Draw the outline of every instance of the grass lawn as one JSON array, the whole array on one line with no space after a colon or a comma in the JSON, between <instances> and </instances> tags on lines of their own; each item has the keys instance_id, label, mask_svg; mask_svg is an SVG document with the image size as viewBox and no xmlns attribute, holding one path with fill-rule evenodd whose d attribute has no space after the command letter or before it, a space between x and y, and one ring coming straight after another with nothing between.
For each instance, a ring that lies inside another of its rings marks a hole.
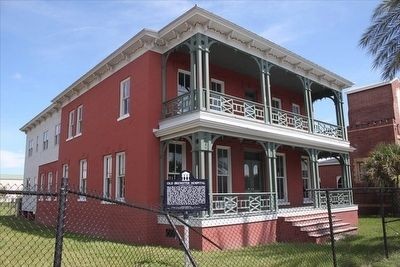
<instances>
[{"instance_id":1,"label":"grass lawn","mask_svg":"<svg viewBox=\"0 0 400 267\"><path fill-rule=\"evenodd\" d=\"M64 239L63 266L183 266L183 250L172 249L150 246L136 246L106 241L73 234L66 234ZM277 243L274 244L228 251L208 252L192 252L199 266L287 266L332 266L332 257L329 243L324 245L308 244L287 244ZM54 229L43 227L31 222L11 215L0 208L0 266L52 266L54 246ZM389 247L390 259L384 260L382 240L382 230L380 218L360 218L359 229L359 234L337 242L337 252L338 266L400 266L400 221L388 224Z\"/></svg>"}]
</instances>

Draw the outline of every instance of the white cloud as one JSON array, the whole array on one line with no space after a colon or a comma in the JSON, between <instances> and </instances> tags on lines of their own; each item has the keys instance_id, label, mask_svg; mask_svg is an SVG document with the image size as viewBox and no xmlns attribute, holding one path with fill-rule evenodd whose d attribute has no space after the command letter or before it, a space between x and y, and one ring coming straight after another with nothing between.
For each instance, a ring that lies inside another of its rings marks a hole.
<instances>
[{"instance_id":1,"label":"white cloud","mask_svg":"<svg viewBox=\"0 0 400 267\"><path fill-rule=\"evenodd\" d=\"M12 168L23 168L24 166L24 154L22 153L18 153L10 151L4 150L0 150L0 165L1 169Z\"/></svg>"},{"instance_id":2,"label":"white cloud","mask_svg":"<svg viewBox=\"0 0 400 267\"><path fill-rule=\"evenodd\" d=\"M22 74L18 72L17 72L13 74L12 77L14 80L21 80L22 78Z\"/></svg>"}]
</instances>

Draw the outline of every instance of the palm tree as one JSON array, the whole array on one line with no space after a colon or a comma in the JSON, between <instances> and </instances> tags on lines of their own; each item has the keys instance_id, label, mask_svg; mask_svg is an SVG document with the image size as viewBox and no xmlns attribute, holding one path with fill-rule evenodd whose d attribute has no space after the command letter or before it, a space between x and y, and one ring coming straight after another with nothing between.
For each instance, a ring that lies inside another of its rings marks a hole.
<instances>
[{"instance_id":1,"label":"palm tree","mask_svg":"<svg viewBox=\"0 0 400 267\"><path fill-rule=\"evenodd\" d=\"M362 48L367 48L369 53L374 56L373 69L382 68L382 73L381 75L383 80L392 80L400 69L400 0L383 0L375 9L372 18L372 23L363 34L359 44Z\"/></svg>"},{"instance_id":2,"label":"palm tree","mask_svg":"<svg viewBox=\"0 0 400 267\"><path fill-rule=\"evenodd\" d=\"M379 144L375 149L370 155L366 162L366 179L372 184L377 186L390 187L400 187L400 144Z\"/></svg>"}]
</instances>

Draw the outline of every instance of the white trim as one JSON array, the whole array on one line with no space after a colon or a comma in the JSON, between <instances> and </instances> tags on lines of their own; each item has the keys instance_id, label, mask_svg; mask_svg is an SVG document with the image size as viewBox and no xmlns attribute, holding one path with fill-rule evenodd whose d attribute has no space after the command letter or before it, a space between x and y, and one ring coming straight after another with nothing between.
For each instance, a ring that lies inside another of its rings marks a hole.
<instances>
[{"instance_id":1,"label":"white trim","mask_svg":"<svg viewBox=\"0 0 400 267\"><path fill-rule=\"evenodd\" d=\"M240 214L229 216L215 216L207 218L189 218L188 224L193 227L202 227L200 228L212 227L241 224L261 222L275 220L277 220L277 213L271 214L257 214L259 215L251 214ZM164 215L157 215L157 224L170 224ZM175 225L181 226L182 223L175 219L171 218Z\"/></svg>"},{"instance_id":2,"label":"white trim","mask_svg":"<svg viewBox=\"0 0 400 267\"><path fill-rule=\"evenodd\" d=\"M227 150L228 169L227 186L227 193L231 193L232 191L232 172L231 153L231 148L232 147L228 146L217 145L216 148L215 158L216 164L215 162L216 168L216 190L214 191L218 192L218 149L225 150Z\"/></svg>"},{"instance_id":3,"label":"white trim","mask_svg":"<svg viewBox=\"0 0 400 267\"><path fill-rule=\"evenodd\" d=\"M247 139L270 142L272 141L287 145L292 146L320 149L335 152L350 152L354 151L349 142L344 140L327 137L306 132L302 132L298 130L285 127L280 127L276 125L262 123L244 119L245 118L233 118L217 113L203 111L199 111L180 116L166 119L159 122L159 129L152 130L157 138L158 137L163 141L200 131L210 131L211 128L213 133Z\"/></svg>"},{"instance_id":4,"label":"white trim","mask_svg":"<svg viewBox=\"0 0 400 267\"><path fill-rule=\"evenodd\" d=\"M126 187L126 155L124 151L122 152L116 153L115 180L115 185L116 183L115 190L115 199L119 201L125 201ZM120 196L119 190L121 185L120 184L119 177L123 177L124 181L123 196ZM123 158L123 173L120 173L119 167L121 158Z\"/></svg>"},{"instance_id":5,"label":"white trim","mask_svg":"<svg viewBox=\"0 0 400 267\"><path fill-rule=\"evenodd\" d=\"M368 85L359 87L352 87L345 90L344 91L347 95L352 94L359 92L364 91L371 89L373 89L387 85L391 84L397 80L400 80L397 77L392 80L387 82L382 82Z\"/></svg>"},{"instance_id":6,"label":"white trim","mask_svg":"<svg viewBox=\"0 0 400 267\"><path fill-rule=\"evenodd\" d=\"M68 125L67 140L74 138L75 122L75 110L71 110L69 113L68 118Z\"/></svg>"},{"instance_id":7,"label":"white trim","mask_svg":"<svg viewBox=\"0 0 400 267\"><path fill-rule=\"evenodd\" d=\"M119 82L121 83L120 84L119 93L119 118L127 116L129 116L131 111L132 106L131 103L131 87L132 89L131 77L129 77ZM127 96L126 94L124 98L124 95L126 87L127 85ZM125 108L127 109L125 114ZM127 102L124 101L127 100Z\"/></svg>"},{"instance_id":8,"label":"white trim","mask_svg":"<svg viewBox=\"0 0 400 267\"><path fill-rule=\"evenodd\" d=\"M112 162L113 158L111 154L103 157L103 197L106 197L111 198L112 194L112 188L113 166ZM108 166L110 169L110 178L109 176L110 181L109 196L106 196L106 180L108 177L107 172ZM108 160L110 160L109 163L109 167L107 164Z\"/></svg>"},{"instance_id":9,"label":"white trim","mask_svg":"<svg viewBox=\"0 0 400 267\"><path fill-rule=\"evenodd\" d=\"M126 114L122 116L118 118L117 117L117 121L120 121L130 117L130 114Z\"/></svg>"},{"instance_id":10,"label":"white trim","mask_svg":"<svg viewBox=\"0 0 400 267\"><path fill-rule=\"evenodd\" d=\"M82 135L82 131L83 117L83 105L81 105L77 107L76 112L76 126L75 137Z\"/></svg>"},{"instance_id":11,"label":"white trim","mask_svg":"<svg viewBox=\"0 0 400 267\"><path fill-rule=\"evenodd\" d=\"M180 96L179 91L180 88L179 83L179 74L181 73L185 75L189 75L191 81L192 77L191 76L191 72L186 70L180 69L178 69L177 74L177 80L176 80L177 82L176 87L177 85L177 89L176 93L177 92L176 96ZM190 87L190 83L189 86L190 90L191 89Z\"/></svg>"}]
</instances>

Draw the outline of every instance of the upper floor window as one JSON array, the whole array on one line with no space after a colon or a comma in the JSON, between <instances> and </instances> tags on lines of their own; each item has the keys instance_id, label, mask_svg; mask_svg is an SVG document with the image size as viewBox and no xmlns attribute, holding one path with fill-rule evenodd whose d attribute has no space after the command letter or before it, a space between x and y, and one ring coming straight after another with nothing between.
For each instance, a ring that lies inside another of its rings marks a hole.
<instances>
[{"instance_id":1,"label":"upper floor window","mask_svg":"<svg viewBox=\"0 0 400 267\"><path fill-rule=\"evenodd\" d=\"M32 156L33 152L33 141L31 138L28 143L28 156Z\"/></svg>"},{"instance_id":2,"label":"upper floor window","mask_svg":"<svg viewBox=\"0 0 400 267\"><path fill-rule=\"evenodd\" d=\"M300 110L300 106L296 104L293 103L292 106L292 113L296 114L300 114L301 113Z\"/></svg>"},{"instance_id":3,"label":"upper floor window","mask_svg":"<svg viewBox=\"0 0 400 267\"><path fill-rule=\"evenodd\" d=\"M76 128L76 135L78 135L82 133L82 128L83 112L83 107L82 105L78 107L77 110Z\"/></svg>"},{"instance_id":4,"label":"upper floor window","mask_svg":"<svg viewBox=\"0 0 400 267\"><path fill-rule=\"evenodd\" d=\"M127 117L129 116L130 104L130 78L127 78L120 83L120 115L119 113L120 118L123 117Z\"/></svg>"},{"instance_id":5,"label":"upper floor window","mask_svg":"<svg viewBox=\"0 0 400 267\"><path fill-rule=\"evenodd\" d=\"M271 103L273 108L280 109L281 109L281 99L273 97Z\"/></svg>"},{"instance_id":6,"label":"upper floor window","mask_svg":"<svg viewBox=\"0 0 400 267\"><path fill-rule=\"evenodd\" d=\"M216 79L211 79L211 85L210 90L213 91L220 93L224 93L224 82Z\"/></svg>"},{"instance_id":7,"label":"upper floor window","mask_svg":"<svg viewBox=\"0 0 400 267\"><path fill-rule=\"evenodd\" d=\"M55 130L54 143L56 145L58 145L60 141L60 124L58 124L55 126Z\"/></svg>"},{"instance_id":8,"label":"upper floor window","mask_svg":"<svg viewBox=\"0 0 400 267\"><path fill-rule=\"evenodd\" d=\"M182 95L190 91L190 82L191 76L189 71L182 70L178 70L178 96Z\"/></svg>"},{"instance_id":9,"label":"upper floor window","mask_svg":"<svg viewBox=\"0 0 400 267\"><path fill-rule=\"evenodd\" d=\"M121 152L116 154L116 199L123 200L124 200L125 196L125 152Z\"/></svg>"},{"instance_id":10,"label":"upper floor window","mask_svg":"<svg viewBox=\"0 0 400 267\"><path fill-rule=\"evenodd\" d=\"M112 156L110 155L108 155L104 157L104 166L103 185L103 196L106 198L111 198L111 191L112 183L111 185L112 173Z\"/></svg>"},{"instance_id":11,"label":"upper floor window","mask_svg":"<svg viewBox=\"0 0 400 267\"><path fill-rule=\"evenodd\" d=\"M168 179L173 179L171 180L177 179L182 171L186 168L185 164L185 143L181 142L173 142L168 145L168 173L167 175Z\"/></svg>"},{"instance_id":12,"label":"upper floor window","mask_svg":"<svg viewBox=\"0 0 400 267\"><path fill-rule=\"evenodd\" d=\"M69 173L69 169L68 164L64 164L62 170L62 176L63 174L62 178L68 178Z\"/></svg>"},{"instance_id":13,"label":"upper floor window","mask_svg":"<svg viewBox=\"0 0 400 267\"><path fill-rule=\"evenodd\" d=\"M39 148L39 136L37 136L36 139L36 152L38 152Z\"/></svg>"},{"instance_id":14,"label":"upper floor window","mask_svg":"<svg viewBox=\"0 0 400 267\"><path fill-rule=\"evenodd\" d=\"M85 193L87 192L87 161L88 160L84 159L80 161L80 181L79 185L80 183L80 192Z\"/></svg>"},{"instance_id":15,"label":"upper floor window","mask_svg":"<svg viewBox=\"0 0 400 267\"><path fill-rule=\"evenodd\" d=\"M48 148L48 131L45 131L43 134L43 150L49 149Z\"/></svg>"},{"instance_id":16,"label":"upper floor window","mask_svg":"<svg viewBox=\"0 0 400 267\"><path fill-rule=\"evenodd\" d=\"M74 136L74 130L75 126L74 128L75 122L75 110L71 110L73 111L70 111L69 115L68 132L68 139L73 138Z\"/></svg>"}]
</instances>

